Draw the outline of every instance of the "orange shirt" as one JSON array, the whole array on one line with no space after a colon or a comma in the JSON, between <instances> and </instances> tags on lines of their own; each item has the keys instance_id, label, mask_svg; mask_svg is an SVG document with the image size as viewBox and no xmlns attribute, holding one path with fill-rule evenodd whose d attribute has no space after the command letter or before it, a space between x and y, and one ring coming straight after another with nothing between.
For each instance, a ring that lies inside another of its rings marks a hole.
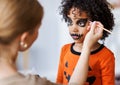
<instances>
[{"instance_id":1,"label":"orange shirt","mask_svg":"<svg viewBox=\"0 0 120 85\"><path fill-rule=\"evenodd\" d=\"M103 45L101 45L100 48L92 52L91 53L89 63L89 68L88 77L85 85L115 85L115 75L114 71L115 67L115 61L113 53L107 48ZM74 43L72 44L67 44L62 48L60 58L58 71L57 78L56 82L59 83L64 84L68 84L69 81L75 67L78 60L80 56L79 57L80 53L79 52L75 52L73 49L73 47Z\"/></svg>"}]
</instances>

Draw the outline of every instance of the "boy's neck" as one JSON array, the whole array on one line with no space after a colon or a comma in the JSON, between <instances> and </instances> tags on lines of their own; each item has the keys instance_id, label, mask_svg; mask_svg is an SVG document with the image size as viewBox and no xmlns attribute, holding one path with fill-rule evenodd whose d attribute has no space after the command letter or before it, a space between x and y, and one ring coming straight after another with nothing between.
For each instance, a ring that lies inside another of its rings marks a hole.
<instances>
[{"instance_id":1,"label":"boy's neck","mask_svg":"<svg viewBox=\"0 0 120 85\"><path fill-rule=\"evenodd\" d=\"M97 50L99 47L100 49L101 44L97 42L97 44L96 42L92 48L91 47L91 52Z\"/></svg>"},{"instance_id":2,"label":"boy's neck","mask_svg":"<svg viewBox=\"0 0 120 85\"><path fill-rule=\"evenodd\" d=\"M78 52L81 52L83 44L84 43L75 43L73 47L74 50Z\"/></svg>"},{"instance_id":3,"label":"boy's neck","mask_svg":"<svg viewBox=\"0 0 120 85\"><path fill-rule=\"evenodd\" d=\"M73 49L77 52L81 52L82 50L83 43L75 43L73 47ZM101 46L98 42L96 43L95 43L91 50L91 52L94 51L100 47Z\"/></svg>"}]
</instances>

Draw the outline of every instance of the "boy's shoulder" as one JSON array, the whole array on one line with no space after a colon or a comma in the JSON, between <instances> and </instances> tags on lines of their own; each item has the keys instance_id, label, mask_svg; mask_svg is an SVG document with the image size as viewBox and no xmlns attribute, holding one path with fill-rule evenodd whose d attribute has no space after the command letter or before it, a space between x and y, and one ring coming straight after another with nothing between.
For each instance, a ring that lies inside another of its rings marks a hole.
<instances>
[{"instance_id":1,"label":"boy's shoulder","mask_svg":"<svg viewBox=\"0 0 120 85\"><path fill-rule=\"evenodd\" d=\"M74 43L68 43L62 46L64 47L62 48L67 47L68 47L72 45Z\"/></svg>"},{"instance_id":2,"label":"boy's shoulder","mask_svg":"<svg viewBox=\"0 0 120 85\"><path fill-rule=\"evenodd\" d=\"M114 59L115 57L114 58L114 54L109 48L108 49L105 45L104 48L101 50L100 55L102 59L108 59L109 58ZM109 56L109 57L108 58L108 56Z\"/></svg>"},{"instance_id":3,"label":"boy's shoulder","mask_svg":"<svg viewBox=\"0 0 120 85\"><path fill-rule=\"evenodd\" d=\"M113 53L108 47L104 46L104 52L107 53L113 54Z\"/></svg>"},{"instance_id":4,"label":"boy's shoulder","mask_svg":"<svg viewBox=\"0 0 120 85\"><path fill-rule=\"evenodd\" d=\"M74 43L69 43L64 45L63 44L62 49L64 51L70 49L72 44Z\"/></svg>"}]
</instances>

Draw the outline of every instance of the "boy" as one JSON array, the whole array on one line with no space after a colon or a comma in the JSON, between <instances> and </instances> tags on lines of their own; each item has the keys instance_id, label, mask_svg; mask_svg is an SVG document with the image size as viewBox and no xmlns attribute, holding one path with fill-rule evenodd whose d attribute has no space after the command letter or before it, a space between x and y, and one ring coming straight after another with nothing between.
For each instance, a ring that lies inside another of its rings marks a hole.
<instances>
[{"instance_id":1,"label":"boy","mask_svg":"<svg viewBox=\"0 0 120 85\"><path fill-rule=\"evenodd\" d=\"M83 44L84 40L85 37L88 32L89 27L91 26L90 22L93 21L97 21L97 26L95 27L101 28L103 27L107 29L108 30L112 30L113 28L114 23L113 16L109 8L109 4L104 0L63 0L61 4L61 15L63 15L63 17L69 28L69 32L74 41L73 43L68 44L64 45L61 51L58 71L56 83L68 84L77 62L79 58L83 48ZM88 85L114 85L114 76L115 62L113 53L107 48L102 44L100 44L97 40L96 42L91 49L91 52L89 64L89 68L88 77L86 83ZM110 34L104 31L101 39L104 43L105 38Z\"/></svg>"}]
</instances>

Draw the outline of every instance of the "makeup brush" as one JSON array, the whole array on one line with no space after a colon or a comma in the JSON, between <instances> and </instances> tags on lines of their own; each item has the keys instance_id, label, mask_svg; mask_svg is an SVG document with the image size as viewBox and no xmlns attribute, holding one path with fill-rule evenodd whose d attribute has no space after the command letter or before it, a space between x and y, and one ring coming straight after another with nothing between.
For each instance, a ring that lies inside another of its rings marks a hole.
<instances>
[{"instance_id":1,"label":"makeup brush","mask_svg":"<svg viewBox=\"0 0 120 85\"><path fill-rule=\"evenodd\" d=\"M112 32L109 30L103 27L98 26L101 28L105 31L111 34Z\"/></svg>"},{"instance_id":2,"label":"makeup brush","mask_svg":"<svg viewBox=\"0 0 120 85\"><path fill-rule=\"evenodd\" d=\"M110 34L113 33L111 31L105 28L102 28L102 29Z\"/></svg>"}]
</instances>

